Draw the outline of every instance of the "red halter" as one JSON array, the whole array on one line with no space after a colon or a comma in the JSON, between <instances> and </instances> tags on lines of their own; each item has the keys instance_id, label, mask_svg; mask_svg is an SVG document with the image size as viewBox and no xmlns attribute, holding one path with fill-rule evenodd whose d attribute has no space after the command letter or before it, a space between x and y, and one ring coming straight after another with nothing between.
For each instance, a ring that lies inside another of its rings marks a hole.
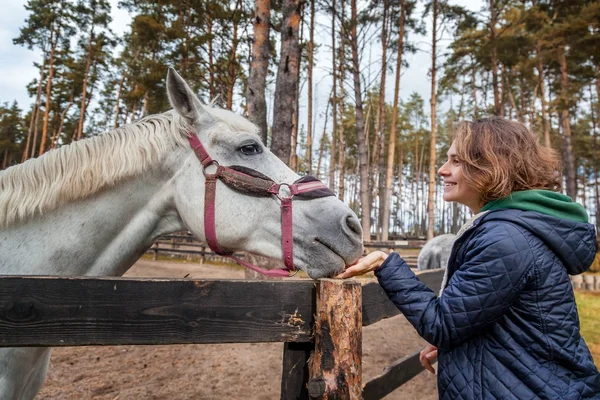
<instances>
[{"instance_id":1,"label":"red halter","mask_svg":"<svg viewBox=\"0 0 600 400\"><path fill-rule=\"evenodd\" d=\"M205 204L204 215L205 235L209 246L215 253L229 257L248 268L267 276L288 276L295 270L293 262L292 199L296 196L309 199L316 198L334 196L327 186L313 176L304 176L292 184L283 183L279 184L257 171L245 167L237 166L224 167L210 157L203 145L195 134L188 132L188 139L193 150L203 165L203 173L205 177ZM287 269L275 269L267 270L242 260L232 255L232 252L224 252L217 242L215 223L216 183L217 179L236 190L251 195L264 197L269 196L276 196L281 202L282 243L284 262ZM212 173L206 172L209 166L216 166L216 171Z\"/></svg>"}]
</instances>

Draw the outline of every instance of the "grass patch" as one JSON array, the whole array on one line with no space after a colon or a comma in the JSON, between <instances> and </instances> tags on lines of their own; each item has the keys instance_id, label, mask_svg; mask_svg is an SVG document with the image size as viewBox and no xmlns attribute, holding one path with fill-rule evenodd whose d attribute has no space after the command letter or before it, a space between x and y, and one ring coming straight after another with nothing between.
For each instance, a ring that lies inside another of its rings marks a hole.
<instances>
[{"instance_id":1,"label":"grass patch","mask_svg":"<svg viewBox=\"0 0 600 400\"><path fill-rule=\"evenodd\" d=\"M596 366L600 368L600 293L576 291L575 294L580 321L581 327L581 333L591 352L595 362Z\"/></svg>"}]
</instances>

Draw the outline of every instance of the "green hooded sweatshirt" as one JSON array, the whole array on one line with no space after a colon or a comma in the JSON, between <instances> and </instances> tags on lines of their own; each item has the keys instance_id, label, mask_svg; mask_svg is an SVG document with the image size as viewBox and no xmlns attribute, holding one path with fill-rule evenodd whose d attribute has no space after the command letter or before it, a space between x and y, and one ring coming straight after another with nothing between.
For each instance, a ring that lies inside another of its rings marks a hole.
<instances>
[{"instance_id":1,"label":"green hooded sweatshirt","mask_svg":"<svg viewBox=\"0 0 600 400\"><path fill-rule=\"evenodd\" d=\"M588 216L586 211L583 206L571 200L571 198L563 194L547 190L526 190L511 193L509 196L489 202L480 211L487 211L503 209L516 209L526 211L535 211L561 219L565 219L577 222L588 222Z\"/></svg>"}]
</instances>

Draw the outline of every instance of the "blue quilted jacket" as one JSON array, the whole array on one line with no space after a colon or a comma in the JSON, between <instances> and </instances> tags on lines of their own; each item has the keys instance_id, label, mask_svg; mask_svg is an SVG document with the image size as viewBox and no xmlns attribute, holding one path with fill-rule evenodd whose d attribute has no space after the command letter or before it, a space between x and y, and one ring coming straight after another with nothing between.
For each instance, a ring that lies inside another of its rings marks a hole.
<instances>
[{"instance_id":1,"label":"blue quilted jacket","mask_svg":"<svg viewBox=\"0 0 600 400\"><path fill-rule=\"evenodd\" d=\"M399 255L393 252L376 272L380 284L390 298L425 340L438 347L438 387L440 399L561 399L600 399L600 376L587 347L579 332L579 321L569 274L579 274L590 267L596 251L596 237L593 225L554 217L537 212L508 209L488 212L477 219L455 242L447 269L447 285L440 297L421 283Z\"/></svg>"}]
</instances>

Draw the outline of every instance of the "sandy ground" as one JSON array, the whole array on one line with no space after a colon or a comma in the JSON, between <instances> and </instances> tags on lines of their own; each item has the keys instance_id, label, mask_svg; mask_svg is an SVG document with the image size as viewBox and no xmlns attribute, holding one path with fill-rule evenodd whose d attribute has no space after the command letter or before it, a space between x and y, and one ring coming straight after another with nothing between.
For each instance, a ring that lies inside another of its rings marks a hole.
<instances>
[{"instance_id":1,"label":"sandy ground","mask_svg":"<svg viewBox=\"0 0 600 400\"><path fill-rule=\"evenodd\" d=\"M278 399L280 395L283 344L279 343L248 344L77 347L57 348L53 350L50 369L43 388L36 399L96 399L111 400L164 399ZM423 347L424 342L401 315L364 328L363 335L363 383L382 372L386 365ZM140 277L186 277L204 279L244 279L243 269L178 262L141 260L125 275ZM437 400L436 377L424 371L415 378L385 398L389 400Z\"/></svg>"}]
</instances>

